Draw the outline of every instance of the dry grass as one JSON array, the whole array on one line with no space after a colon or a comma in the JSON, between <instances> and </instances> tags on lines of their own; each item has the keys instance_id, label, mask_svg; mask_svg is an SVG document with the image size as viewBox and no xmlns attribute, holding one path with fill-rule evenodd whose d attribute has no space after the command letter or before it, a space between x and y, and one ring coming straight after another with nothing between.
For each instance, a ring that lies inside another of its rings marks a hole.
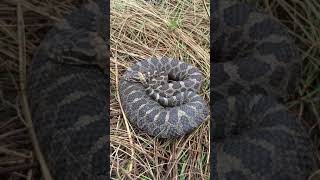
<instances>
[{"instance_id":1,"label":"dry grass","mask_svg":"<svg viewBox=\"0 0 320 180\"><path fill-rule=\"evenodd\" d=\"M167 1L156 7L152 6L141 1L126 1L116 0L111 3L111 73L111 114L110 121L111 129L110 144L112 152L110 156L111 164L112 176L118 179L184 179L187 177L192 177L196 179L208 179L209 175L209 125L208 121L191 134L185 137L178 139L161 140L151 137L135 128L131 127L123 112L119 101L118 88L118 81L120 76L124 70L138 60L153 56L159 56L164 55L178 59L182 59L199 67L206 79L202 90L202 94L209 102L209 81L210 73L209 36L210 32L209 5L209 1L197 0L192 2L184 1Z\"/></svg>"},{"instance_id":2,"label":"dry grass","mask_svg":"<svg viewBox=\"0 0 320 180\"><path fill-rule=\"evenodd\" d=\"M207 79L201 93L209 102L209 20L208 15L209 7L208 0L196 0L187 6L187 2L173 1L156 9L139 1L130 1L112 0L111 34L111 78L112 78L110 110L111 140L111 147L112 151L110 155L112 174L120 179L134 179L138 177L142 179L172 178L183 179L188 176L197 179L208 179L209 173L209 121L205 123L189 136L174 140L161 140L155 139L131 127L127 120L123 116L118 100L117 81L125 69L138 59L148 56L165 54L178 59L182 59L199 67ZM58 20L73 9L75 0L22 0L21 10L18 10L17 5L18 0L5 0L0 3L0 109L1 116L0 125L0 177L4 179L32 179L39 172L36 158L32 148L25 117L21 108L20 76L23 72L24 63L28 64L41 40L54 21ZM306 126L314 143L316 156L315 160L320 161L319 147L320 143L320 87L319 82L320 50L319 43L320 35L319 2L315 0L306 1L288 0L246 0L254 3L279 19L290 28L299 48L303 58L304 69L297 95L288 105L298 109L299 116ZM22 41L17 32L25 33L25 46ZM18 24L18 14L23 20L23 24Z\"/></svg>"}]
</instances>

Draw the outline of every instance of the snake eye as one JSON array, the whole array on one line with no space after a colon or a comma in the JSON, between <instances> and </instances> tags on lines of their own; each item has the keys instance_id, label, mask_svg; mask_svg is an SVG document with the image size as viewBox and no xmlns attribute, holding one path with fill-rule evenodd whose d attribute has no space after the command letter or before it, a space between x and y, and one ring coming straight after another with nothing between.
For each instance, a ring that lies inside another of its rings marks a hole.
<instances>
[{"instance_id":1,"label":"snake eye","mask_svg":"<svg viewBox=\"0 0 320 180\"><path fill-rule=\"evenodd\" d=\"M123 79L128 81L137 82L139 81L139 76L138 72L133 71L131 72L126 73L123 77Z\"/></svg>"}]
</instances>

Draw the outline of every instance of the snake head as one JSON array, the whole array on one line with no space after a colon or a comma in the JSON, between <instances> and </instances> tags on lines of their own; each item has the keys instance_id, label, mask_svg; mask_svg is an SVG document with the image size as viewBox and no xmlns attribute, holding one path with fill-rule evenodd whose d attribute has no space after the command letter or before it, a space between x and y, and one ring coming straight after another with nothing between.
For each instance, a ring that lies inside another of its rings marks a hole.
<instances>
[{"instance_id":1,"label":"snake head","mask_svg":"<svg viewBox=\"0 0 320 180\"><path fill-rule=\"evenodd\" d=\"M129 71L131 72L127 72L123 77L124 80L134 82L138 82L144 84L146 83L146 78L144 74L138 71Z\"/></svg>"}]
</instances>

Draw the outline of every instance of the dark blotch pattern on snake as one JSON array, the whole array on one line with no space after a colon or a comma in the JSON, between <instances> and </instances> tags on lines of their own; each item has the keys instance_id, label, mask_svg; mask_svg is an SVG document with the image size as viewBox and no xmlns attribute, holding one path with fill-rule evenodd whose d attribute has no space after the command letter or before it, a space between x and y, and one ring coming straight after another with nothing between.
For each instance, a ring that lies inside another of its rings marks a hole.
<instances>
[{"instance_id":1,"label":"dark blotch pattern on snake","mask_svg":"<svg viewBox=\"0 0 320 180\"><path fill-rule=\"evenodd\" d=\"M213 73L212 81L213 105L211 109L211 121L214 126L213 152L216 156L216 168L212 171L214 179L223 180L300 180L306 179L311 172L313 167L311 146L308 136L299 120L284 107L279 102L289 94L296 86L301 60L297 53L297 49L293 46L293 42L288 35L286 28L273 18L256 10L252 6L234 1L220 0L213 7L213 26L211 40L216 57L213 61L212 67Z\"/></svg>"},{"instance_id":2,"label":"dark blotch pattern on snake","mask_svg":"<svg viewBox=\"0 0 320 180\"><path fill-rule=\"evenodd\" d=\"M197 127L205 120L209 113L206 103L203 98L197 94L200 89L203 78L201 72L195 67L184 62L165 57L159 58L152 58L135 63L134 65L127 69L120 81L120 85L119 89L122 106L129 120L139 128L150 135L162 138L176 137L181 136L192 131Z\"/></svg>"},{"instance_id":3,"label":"dark blotch pattern on snake","mask_svg":"<svg viewBox=\"0 0 320 180\"><path fill-rule=\"evenodd\" d=\"M107 81L102 70L98 67L105 67L107 55L106 43L103 38L103 26L102 9L103 0L98 2L102 4L91 3L76 11L60 22L50 31L41 44L39 49L34 56L32 63L29 70L28 85L28 89L29 99L34 126L39 143L50 171L54 179L59 180L103 180L108 179L107 164L107 121L106 103Z\"/></svg>"}]
</instances>

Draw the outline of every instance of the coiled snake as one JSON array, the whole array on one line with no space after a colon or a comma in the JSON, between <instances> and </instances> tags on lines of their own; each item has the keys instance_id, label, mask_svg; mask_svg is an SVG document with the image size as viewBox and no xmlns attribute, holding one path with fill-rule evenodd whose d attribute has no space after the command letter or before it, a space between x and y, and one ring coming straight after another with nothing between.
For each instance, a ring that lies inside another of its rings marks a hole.
<instances>
[{"instance_id":1,"label":"coiled snake","mask_svg":"<svg viewBox=\"0 0 320 180\"><path fill-rule=\"evenodd\" d=\"M174 137L181 136L191 131L202 123L209 114L208 108L202 97L197 94L200 88L202 80L202 74L198 69L184 62L165 57L160 58L152 58L138 62L127 70L121 79L119 88L122 105L130 121L149 134L155 136L162 138Z\"/></svg>"},{"instance_id":2,"label":"coiled snake","mask_svg":"<svg viewBox=\"0 0 320 180\"><path fill-rule=\"evenodd\" d=\"M213 8L212 21L213 22L211 39L214 57L212 67L212 84L213 104L211 108L211 121L214 127L213 151L215 167L210 171L216 179L223 180L301 180L306 179L311 172L313 167L311 147L308 137L301 124L280 102L293 90L298 80L299 70L301 61L285 27L273 18L257 10L250 5L228 0L215 1L211 7Z\"/></svg>"}]
</instances>

